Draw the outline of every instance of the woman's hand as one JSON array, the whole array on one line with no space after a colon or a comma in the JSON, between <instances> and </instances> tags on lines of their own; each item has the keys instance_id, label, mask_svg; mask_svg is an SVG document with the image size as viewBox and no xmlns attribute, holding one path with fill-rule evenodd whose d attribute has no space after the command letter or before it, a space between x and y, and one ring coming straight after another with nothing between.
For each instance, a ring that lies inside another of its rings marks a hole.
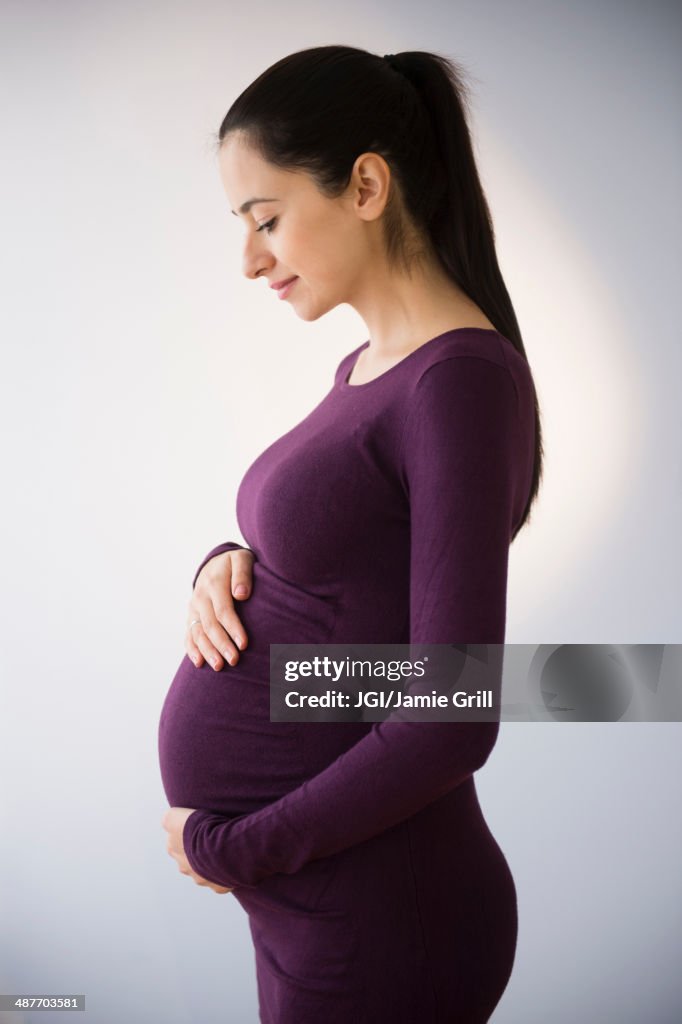
<instances>
[{"instance_id":1,"label":"woman's hand","mask_svg":"<svg viewBox=\"0 0 682 1024\"><path fill-rule=\"evenodd\" d=\"M192 597L189 603L185 646L189 656L197 667L201 667L205 659L217 671L223 669L225 660L235 666L239 659L239 651L246 648L248 639L234 607L234 599L245 600L251 595L254 554L250 549L238 549L217 554L207 562L197 578Z\"/></svg>"},{"instance_id":2,"label":"woman's hand","mask_svg":"<svg viewBox=\"0 0 682 1024\"><path fill-rule=\"evenodd\" d=\"M213 889L216 893L223 894L233 891L232 889L221 886L201 877L192 870L185 854L182 837L184 824L195 808L173 807L166 811L161 821L162 826L168 831L167 852L177 861L180 872L193 878L196 884Z\"/></svg>"}]
</instances>

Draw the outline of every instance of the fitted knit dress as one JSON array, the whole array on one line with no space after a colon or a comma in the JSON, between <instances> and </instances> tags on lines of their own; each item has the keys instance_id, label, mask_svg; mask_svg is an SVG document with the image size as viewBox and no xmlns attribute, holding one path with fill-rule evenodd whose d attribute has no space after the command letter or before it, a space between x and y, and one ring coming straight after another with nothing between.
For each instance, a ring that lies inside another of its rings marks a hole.
<instances>
[{"instance_id":1,"label":"fitted knit dress","mask_svg":"<svg viewBox=\"0 0 682 1024\"><path fill-rule=\"evenodd\" d=\"M500 644L504 642L509 544L529 498L534 460L534 388L528 364L507 338L490 328L457 328L432 338L375 379L353 386L347 379L366 342L342 359L330 390L303 420L255 458L237 492L237 522L254 557L252 594L235 605L250 643L235 666L197 668L185 654L165 698L158 726L161 775L169 805L196 808L183 827L186 858L198 875L229 888L248 916L254 947L261 1024L477 1024L488 1020L510 978L518 935L516 892L508 864L482 815L473 778L496 744L499 721L270 722L270 643L367 643ZM209 552L195 575L213 555L245 545L227 541ZM230 950L214 950L216 968Z\"/></svg>"}]
</instances>

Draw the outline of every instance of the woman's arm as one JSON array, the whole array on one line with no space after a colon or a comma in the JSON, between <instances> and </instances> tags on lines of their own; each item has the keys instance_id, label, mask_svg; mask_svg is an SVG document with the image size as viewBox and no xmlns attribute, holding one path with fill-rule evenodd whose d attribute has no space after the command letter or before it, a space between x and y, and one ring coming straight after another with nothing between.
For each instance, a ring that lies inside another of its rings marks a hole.
<instances>
[{"instance_id":1,"label":"woman's arm","mask_svg":"<svg viewBox=\"0 0 682 1024\"><path fill-rule=\"evenodd\" d=\"M417 384L403 433L400 470L409 495L411 520L410 643L504 643L508 555L512 528L519 487L527 488L528 440L521 442L515 384L508 369L482 357L449 357L427 368ZM224 886L253 886L275 872L293 873L307 863L368 839L403 820L462 783L486 762L498 735L499 722L411 722L388 719L373 725L370 732L321 772L265 808L231 819L200 809L190 815L184 825L183 845L193 871Z\"/></svg>"},{"instance_id":2,"label":"woman's arm","mask_svg":"<svg viewBox=\"0 0 682 1024\"><path fill-rule=\"evenodd\" d=\"M192 587L194 589L198 577L201 571L210 559L217 555L227 551L236 550L250 550L249 548L234 542L224 542L211 550L205 557L199 566L196 572L193 580Z\"/></svg>"}]
</instances>

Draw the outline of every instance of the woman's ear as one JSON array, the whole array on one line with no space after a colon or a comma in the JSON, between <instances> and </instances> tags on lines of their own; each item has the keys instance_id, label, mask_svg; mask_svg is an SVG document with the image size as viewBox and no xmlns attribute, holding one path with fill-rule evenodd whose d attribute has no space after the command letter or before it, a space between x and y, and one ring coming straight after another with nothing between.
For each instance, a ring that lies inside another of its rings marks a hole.
<instances>
[{"instance_id":1,"label":"woman's ear","mask_svg":"<svg viewBox=\"0 0 682 1024\"><path fill-rule=\"evenodd\" d=\"M377 219L383 214L389 196L391 180L391 170L385 159L379 154L368 152L357 157L353 166L349 188L354 204L355 211L361 219L369 221Z\"/></svg>"}]
</instances>

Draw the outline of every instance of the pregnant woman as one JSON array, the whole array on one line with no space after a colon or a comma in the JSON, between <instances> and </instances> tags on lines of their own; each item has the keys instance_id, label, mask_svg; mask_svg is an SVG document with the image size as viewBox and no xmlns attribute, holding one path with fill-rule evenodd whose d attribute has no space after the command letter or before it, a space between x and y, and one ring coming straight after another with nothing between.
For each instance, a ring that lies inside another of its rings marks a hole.
<instances>
[{"instance_id":1,"label":"pregnant woman","mask_svg":"<svg viewBox=\"0 0 682 1024\"><path fill-rule=\"evenodd\" d=\"M323 46L291 54L265 71L234 101L219 130L217 161L230 209L244 224L243 271L250 280L262 279L306 321L314 321L342 303L350 303L367 326L369 338L341 359L329 388L300 423L265 450L246 471L237 494L237 520L247 546L232 541L215 546L198 567L190 609L187 649L166 697L159 725L160 772L170 807L163 818L168 850L183 873L221 893L231 892L247 914L254 944L261 1024L478 1024L489 1019L510 978L517 939L517 897L509 867L481 812L473 779L495 745L500 721L270 722L270 643L503 644L509 545L526 521L539 486L542 452L538 403L515 314L498 265L490 216L475 164L465 111L463 82L455 64L434 53L410 52L382 57L347 46ZM235 613L238 583L249 586Z\"/></svg>"}]
</instances>

